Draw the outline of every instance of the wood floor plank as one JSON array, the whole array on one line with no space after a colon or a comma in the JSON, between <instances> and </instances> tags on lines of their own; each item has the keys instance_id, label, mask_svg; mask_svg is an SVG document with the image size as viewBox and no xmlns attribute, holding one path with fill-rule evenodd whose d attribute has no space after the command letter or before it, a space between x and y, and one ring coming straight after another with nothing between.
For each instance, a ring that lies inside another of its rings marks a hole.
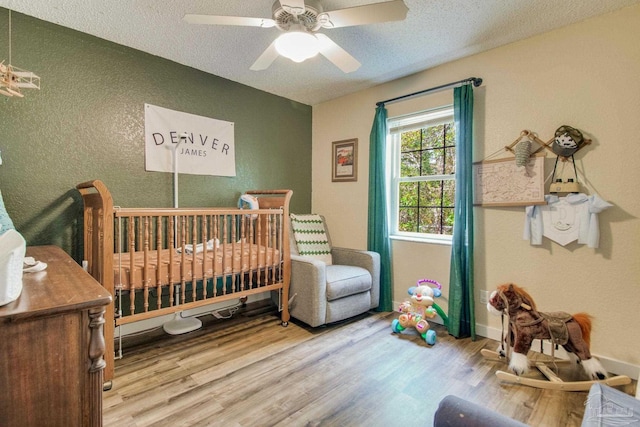
<instances>
[{"instance_id":1,"label":"wood floor plank","mask_svg":"<svg viewBox=\"0 0 640 427\"><path fill-rule=\"evenodd\" d=\"M545 427L579 425L587 393L544 390L500 382L495 375L497 369L507 369L503 362L486 360L481 354L482 349L496 350L498 342L482 338L475 341L450 337L443 326L433 325L437 335L436 345L430 346L414 331L393 334L390 325L396 313L371 313L339 324L313 329L293 320L286 328L281 326L277 314L269 310L251 316L248 312L229 320L206 320L204 329L182 336L167 336L153 331L148 338L138 337L128 340L124 359L116 361L116 372L113 389L104 393L104 426L111 426L364 426L429 426L441 399L448 394L454 394L533 426ZM580 367L566 366L559 374L580 377Z\"/></svg>"}]
</instances>

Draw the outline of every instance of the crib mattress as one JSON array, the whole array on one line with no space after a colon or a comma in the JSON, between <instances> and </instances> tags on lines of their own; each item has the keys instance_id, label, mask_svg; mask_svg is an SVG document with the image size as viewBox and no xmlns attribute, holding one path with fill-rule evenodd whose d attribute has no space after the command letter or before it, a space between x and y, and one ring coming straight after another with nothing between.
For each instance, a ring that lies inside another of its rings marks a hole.
<instances>
[{"instance_id":1,"label":"crib mattress","mask_svg":"<svg viewBox=\"0 0 640 427\"><path fill-rule=\"evenodd\" d=\"M149 287L161 286L202 279L249 272L255 270L279 266L280 260L280 254L278 249L252 244L227 244L206 252L194 253L182 253L172 249L150 250L146 252L146 268L145 264L145 252L114 253L114 282L117 289L127 290L144 288L146 281ZM133 269L131 261L133 257Z\"/></svg>"}]
</instances>

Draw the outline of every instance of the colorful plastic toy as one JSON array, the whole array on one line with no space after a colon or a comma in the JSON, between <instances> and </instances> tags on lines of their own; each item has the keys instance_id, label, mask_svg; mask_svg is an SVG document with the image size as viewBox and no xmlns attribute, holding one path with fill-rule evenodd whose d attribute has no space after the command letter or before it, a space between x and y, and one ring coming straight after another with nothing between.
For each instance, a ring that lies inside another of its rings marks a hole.
<instances>
[{"instance_id":1,"label":"colorful plastic toy","mask_svg":"<svg viewBox=\"0 0 640 427\"><path fill-rule=\"evenodd\" d=\"M434 303L434 297L441 297L441 286L438 282L428 279L422 279L417 282L416 286L409 288L408 292L411 298L401 304L398 309L401 314L398 319L394 319L391 326L394 333L399 333L410 327L414 327L426 342L430 345L436 344L436 335L435 331L431 330L427 319L434 318L438 313L445 321L446 317L438 305Z\"/></svg>"}]
</instances>

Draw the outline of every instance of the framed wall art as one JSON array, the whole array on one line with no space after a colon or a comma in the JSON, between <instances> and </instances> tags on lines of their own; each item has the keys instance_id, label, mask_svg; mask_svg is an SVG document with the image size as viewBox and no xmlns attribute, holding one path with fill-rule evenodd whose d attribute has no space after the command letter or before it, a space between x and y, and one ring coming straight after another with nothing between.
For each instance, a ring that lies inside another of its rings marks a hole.
<instances>
[{"instance_id":1,"label":"framed wall art","mask_svg":"<svg viewBox=\"0 0 640 427\"><path fill-rule=\"evenodd\" d=\"M357 139L350 139L346 140L336 141L332 143L332 182L340 182L357 181Z\"/></svg>"}]
</instances>

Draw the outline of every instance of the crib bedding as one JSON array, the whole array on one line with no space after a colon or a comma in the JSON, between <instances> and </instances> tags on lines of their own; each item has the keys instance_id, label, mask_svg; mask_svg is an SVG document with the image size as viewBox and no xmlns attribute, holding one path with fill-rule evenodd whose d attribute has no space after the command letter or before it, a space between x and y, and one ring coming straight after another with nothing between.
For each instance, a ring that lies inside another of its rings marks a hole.
<instances>
[{"instance_id":1,"label":"crib bedding","mask_svg":"<svg viewBox=\"0 0 640 427\"><path fill-rule=\"evenodd\" d=\"M146 286L162 286L166 285L239 274L280 266L280 251L275 248L260 246L255 244L235 243L219 246L212 250L193 253L171 249L151 250L147 252L119 253L114 254L113 265L115 287L120 290L141 289Z\"/></svg>"}]
</instances>

